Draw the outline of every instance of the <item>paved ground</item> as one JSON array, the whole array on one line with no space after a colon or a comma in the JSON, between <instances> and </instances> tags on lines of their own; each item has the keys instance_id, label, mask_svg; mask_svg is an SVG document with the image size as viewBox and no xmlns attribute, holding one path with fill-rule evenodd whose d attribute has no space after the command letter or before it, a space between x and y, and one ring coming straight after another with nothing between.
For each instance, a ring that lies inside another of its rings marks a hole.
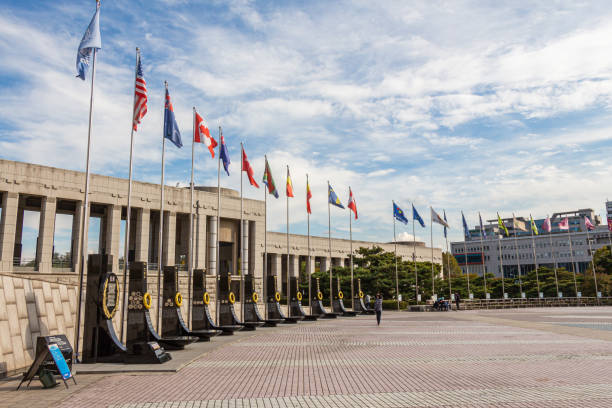
<instances>
[{"instance_id":1,"label":"paved ground","mask_svg":"<svg viewBox=\"0 0 612 408\"><path fill-rule=\"evenodd\" d=\"M15 404L19 401L29 408L41 402L64 407L112 407L116 408L163 407L326 407L334 406L377 407L612 407L612 308L567 308L425 313L384 313L382 326L377 328L373 317L346 318L272 329L260 329L253 336L231 341L205 355L177 373L144 375L125 374L108 376L80 375L80 387L72 387L70 393L61 389L20 392L8 391L10 383L0 383L0 403Z\"/></svg>"}]
</instances>

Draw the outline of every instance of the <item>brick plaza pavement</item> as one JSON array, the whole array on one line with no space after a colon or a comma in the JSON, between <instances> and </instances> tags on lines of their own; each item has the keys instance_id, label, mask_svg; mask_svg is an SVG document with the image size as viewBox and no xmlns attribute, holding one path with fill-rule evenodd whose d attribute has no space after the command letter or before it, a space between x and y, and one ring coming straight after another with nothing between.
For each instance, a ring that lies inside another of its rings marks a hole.
<instances>
[{"instance_id":1,"label":"brick plaza pavement","mask_svg":"<svg viewBox=\"0 0 612 408\"><path fill-rule=\"evenodd\" d=\"M77 389L61 402L61 407L104 407L125 408L148 407L494 407L612 407L612 308L567 308L563 309L523 309L519 310L419 313L384 312L382 326L377 328L373 317L344 318L269 329L259 329L254 335L238 341L232 341L202 357L176 374L136 375L119 374L93 380L83 375L91 384ZM45 393L63 392L58 388Z\"/></svg>"}]
</instances>

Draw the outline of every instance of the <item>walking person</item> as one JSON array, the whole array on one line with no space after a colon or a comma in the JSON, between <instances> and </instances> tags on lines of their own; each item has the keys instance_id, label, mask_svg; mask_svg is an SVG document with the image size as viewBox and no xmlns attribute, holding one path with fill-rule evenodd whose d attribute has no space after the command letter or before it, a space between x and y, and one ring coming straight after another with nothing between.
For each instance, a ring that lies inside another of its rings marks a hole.
<instances>
[{"instance_id":1,"label":"walking person","mask_svg":"<svg viewBox=\"0 0 612 408\"><path fill-rule=\"evenodd\" d=\"M377 293L374 307L376 315L377 322L377 326L381 325L380 324L382 313L382 297L380 293Z\"/></svg>"},{"instance_id":2,"label":"walking person","mask_svg":"<svg viewBox=\"0 0 612 408\"><path fill-rule=\"evenodd\" d=\"M455 295L456 310L459 310L460 308L460 296L458 292L456 292Z\"/></svg>"}]
</instances>

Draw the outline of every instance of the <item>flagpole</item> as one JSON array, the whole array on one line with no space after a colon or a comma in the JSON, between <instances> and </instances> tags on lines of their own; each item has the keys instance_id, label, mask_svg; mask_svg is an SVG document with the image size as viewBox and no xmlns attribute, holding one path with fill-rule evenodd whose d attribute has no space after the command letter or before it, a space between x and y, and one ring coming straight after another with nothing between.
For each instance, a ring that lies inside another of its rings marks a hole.
<instances>
[{"instance_id":1,"label":"flagpole","mask_svg":"<svg viewBox=\"0 0 612 408\"><path fill-rule=\"evenodd\" d=\"M481 229L480 233L480 237L482 257L483 275L484 286L484 290L485 300L486 298L487 291L486 270L485 261L484 248L484 244L483 240L484 230L482 224L482 220L480 212L479 213L479 222Z\"/></svg>"},{"instance_id":2,"label":"flagpole","mask_svg":"<svg viewBox=\"0 0 612 408\"><path fill-rule=\"evenodd\" d=\"M241 160L240 183L240 244L240 248L241 272L240 276L241 280L241 290L240 294L241 304L241 320L244 321L244 309L245 305L244 292L244 276L245 272L244 268L245 264L244 255L244 251L243 244L244 246L243 231L244 226L243 217L243 182L244 160L244 149L242 141L241 144Z\"/></svg>"},{"instance_id":3,"label":"flagpole","mask_svg":"<svg viewBox=\"0 0 612 408\"><path fill-rule=\"evenodd\" d=\"M431 253L431 260L432 282L432 298L435 294L434 274L434 260L433 239L433 220L432 207L430 207L430 231Z\"/></svg>"},{"instance_id":4,"label":"flagpole","mask_svg":"<svg viewBox=\"0 0 612 408\"><path fill-rule=\"evenodd\" d=\"M414 213L413 215L413 223L412 221L413 227L413 257L415 276L415 299L418 304L418 274L417 270L416 253L416 241L415 228L415 224ZM394 219L395 221L395 216Z\"/></svg>"},{"instance_id":5,"label":"flagpole","mask_svg":"<svg viewBox=\"0 0 612 408\"><path fill-rule=\"evenodd\" d=\"M578 297L577 282L576 277L575 264L574 259L573 248L571 238L571 234L569 224L569 218L568 221L568 230L567 228L568 234L568 238L570 249L571 260L572 266L573 275L575 288L576 297Z\"/></svg>"},{"instance_id":6,"label":"flagpole","mask_svg":"<svg viewBox=\"0 0 612 408\"><path fill-rule=\"evenodd\" d=\"M164 183L165 161L165 135L163 132L162 137L162 163L160 192L160 208L159 231L158 260L157 294L157 331L161 334L161 312L162 308L161 291L161 279L163 264L162 260L163 254L163 226L164 204ZM164 82L167 96L168 85L167 81Z\"/></svg>"},{"instance_id":7,"label":"flagpole","mask_svg":"<svg viewBox=\"0 0 612 408\"><path fill-rule=\"evenodd\" d=\"M222 129L219 125L219 133L218 166L218 181L217 214L216 254L217 261L216 264L216 278L217 286L219 285L221 265L220 267L220 247L219 249L220 241L220 214L221 202L220 179L221 156L222 144ZM220 300L218 294L218 290L217 288L216 305L216 315L217 323L219 323L219 314ZM229 281L231 284L231 277ZM229 289L231 292L231 286Z\"/></svg>"},{"instance_id":8,"label":"flagpole","mask_svg":"<svg viewBox=\"0 0 612 408\"><path fill-rule=\"evenodd\" d=\"M124 241L124 262L123 285L123 304L120 323L120 338L121 342L124 342L125 329L124 324L127 311L127 303L128 299L127 292L127 274L128 268L129 246L131 207L132 177L134 140L134 121L136 97L136 93L134 93L133 104L133 112L131 124L131 133L130 138L131 142L130 146L129 167L128 190L126 218L126 225ZM136 84L138 67L139 53L139 48L136 46L136 62L134 82L134 87L136 90Z\"/></svg>"},{"instance_id":9,"label":"flagpole","mask_svg":"<svg viewBox=\"0 0 612 408\"><path fill-rule=\"evenodd\" d=\"M557 293L557 299L559 296L559 286L558 281L557 264L556 259L553 248L552 233L552 224L549 225L549 238L551 250L551 255L553 259L553 265L555 277L555 281ZM550 219L549 218L549 222L550 224Z\"/></svg>"},{"instance_id":10,"label":"flagpole","mask_svg":"<svg viewBox=\"0 0 612 408\"><path fill-rule=\"evenodd\" d=\"M464 265L466 272L467 281L468 299L469 297L470 292L471 294L470 287L469 268L467 262L467 248L466 243L468 230L467 229L467 223L464 223L465 230L464 233ZM462 217L465 222L465 218L462 212Z\"/></svg>"},{"instance_id":11,"label":"flagpole","mask_svg":"<svg viewBox=\"0 0 612 408\"><path fill-rule=\"evenodd\" d=\"M447 269L448 273L449 291L449 301L451 300L452 296L451 274L450 267L450 262L449 255L450 257L449 249L448 238L446 234L445 235L446 246L447 252Z\"/></svg>"},{"instance_id":12,"label":"flagpole","mask_svg":"<svg viewBox=\"0 0 612 408\"><path fill-rule=\"evenodd\" d=\"M501 246L501 238L502 240L501 234L498 233L498 243L499 257L501 273L502 283L502 299L505 299L505 275L503 267L503 260Z\"/></svg>"},{"instance_id":13,"label":"flagpole","mask_svg":"<svg viewBox=\"0 0 612 408\"><path fill-rule=\"evenodd\" d=\"M268 317L268 301L267 297L268 293L267 282L267 271L268 273L267 263L268 259L267 254L267 197L269 189L269 184L270 180L268 180L264 189L263 188L264 194L264 259L263 264L264 268L263 275L264 299L265 297L264 309L266 316L266 320ZM264 175L267 170L267 156L264 154L265 160Z\"/></svg>"},{"instance_id":14,"label":"flagpole","mask_svg":"<svg viewBox=\"0 0 612 408\"><path fill-rule=\"evenodd\" d=\"M307 210L307 245L308 271L307 276L308 274L308 285L309 305L310 315L312 315L312 306L311 285L311 279L312 281L311 273L312 269L311 268L310 243L310 214ZM307 182L307 190L309 187L309 179L308 174L306 174Z\"/></svg>"},{"instance_id":15,"label":"flagpole","mask_svg":"<svg viewBox=\"0 0 612 408\"><path fill-rule=\"evenodd\" d=\"M290 295L291 297L290 290L290 258L289 235L289 196L286 190L286 229L287 251L287 262L286 264L287 268L286 273L286 286L287 316L291 318ZM287 164L287 179L289 179L289 168ZM287 190L287 185L285 189Z\"/></svg>"},{"instance_id":16,"label":"flagpole","mask_svg":"<svg viewBox=\"0 0 612 408\"><path fill-rule=\"evenodd\" d=\"M597 297L598 287L597 280L595 271L595 267L594 263L593 258L592 246L590 241L589 228L585 225L587 236L587 241L589 248L589 252L591 256L591 264L593 272L594 283L595 287L595 295L596 299L600 299Z\"/></svg>"},{"instance_id":17,"label":"flagpole","mask_svg":"<svg viewBox=\"0 0 612 408\"><path fill-rule=\"evenodd\" d=\"M82 309L82 298L84 274L86 266L88 233L89 213L89 199L90 177L90 164L91 136L93 113L94 91L96 54L96 49L92 48L92 72L90 92L89 120L88 123L88 135L86 161L85 188L82 212L81 229L81 240L78 259L80 258L79 291L75 332L75 347L74 351L75 357L75 361L79 362L80 325Z\"/></svg>"},{"instance_id":18,"label":"flagpole","mask_svg":"<svg viewBox=\"0 0 612 408\"><path fill-rule=\"evenodd\" d=\"M352 216L350 208L349 209L348 213L349 217L349 223L350 245L350 260L351 282L351 304L354 311L354 305L354 277L353 256L353 252L352 229ZM350 186L349 187L349 195L352 196L352 194Z\"/></svg>"},{"instance_id":19,"label":"flagpole","mask_svg":"<svg viewBox=\"0 0 612 408\"><path fill-rule=\"evenodd\" d=\"M538 266L536 248L535 243L534 232L533 227L536 225L534 224L532 215L530 213L530 227L532 244L532 248L533 252L535 269L536 275L536 279L538 294L538 299L540 296L540 286L539 279Z\"/></svg>"},{"instance_id":20,"label":"flagpole","mask_svg":"<svg viewBox=\"0 0 612 408\"><path fill-rule=\"evenodd\" d=\"M197 130L196 117L196 108L193 106L193 123L192 146L191 169L190 196L191 203L190 206L189 240L188 271L188 297L189 301L188 306L188 328L191 324L192 302L193 302L192 293L193 257L194 241L193 243L194 221L194 215L193 211L194 205L194 161L195 139L195 135Z\"/></svg>"},{"instance_id":21,"label":"flagpole","mask_svg":"<svg viewBox=\"0 0 612 408\"><path fill-rule=\"evenodd\" d=\"M398 274L397 253L396 227L395 216L395 214L393 214L393 233L394 245L395 271L396 289L397 309L400 310L399 291Z\"/></svg>"},{"instance_id":22,"label":"flagpole","mask_svg":"<svg viewBox=\"0 0 612 408\"><path fill-rule=\"evenodd\" d=\"M331 226L330 203L330 184L328 180L328 240L330 260L329 271L329 279L330 287L329 285L330 295L330 306L333 310L333 301L332 280L332 269L333 260L332 262L331 239Z\"/></svg>"},{"instance_id":23,"label":"flagpole","mask_svg":"<svg viewBox=\"0 0 612 408\"><path fill-rule=\"evenodd\" d=\"M521 270L520 258L519 254L518 245L518 228L516 228L516 219L514 213L513 214L513 223L514 235L515 249L517 260L518 275L519 281L520 293L521 299L522 297L523 291L522 287Z\"/></svg>"}]
</instances>

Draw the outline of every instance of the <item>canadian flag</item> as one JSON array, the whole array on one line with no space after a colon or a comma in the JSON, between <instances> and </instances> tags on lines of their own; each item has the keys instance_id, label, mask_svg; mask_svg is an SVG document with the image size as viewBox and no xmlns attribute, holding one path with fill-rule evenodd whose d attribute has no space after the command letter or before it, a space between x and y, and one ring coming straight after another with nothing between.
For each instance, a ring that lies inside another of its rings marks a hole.
<instances>
[{"instance_id":1,"label":"canadian flag","mask_svg":"<svg viewBox=\"0 0 612 408\"><path fill-rule=\"evenodd\" d=\"M563 219L558 225L559 230L569 230L569 222L567 217Z\"/></svg>"},{"instance_id":2,"label":"canadian flag","mask_svg":"<svg viewBox=\"0 0 612 408\"><path fill-rule=\"evenodd\" d=\"M358 219L357 209L355 200L351 190L349 186L349 201L347 207L353 211L355 219Z\"/></svg>"},{"instance_id":3,"label":"canadian flag","mask_svg":"<svg viewBox=\"0 0 612 408\"><path fill-rule=\"evenodd\" d=\"M195 115L195 119L196 125L194 131L194 142L199 143L204 143L208 148L213 159L215 156L214 150L216 146L217 148L217 143L215 139L211 137L210 132L203 119L196 111Z\"/></svg>"}]
</instances>

